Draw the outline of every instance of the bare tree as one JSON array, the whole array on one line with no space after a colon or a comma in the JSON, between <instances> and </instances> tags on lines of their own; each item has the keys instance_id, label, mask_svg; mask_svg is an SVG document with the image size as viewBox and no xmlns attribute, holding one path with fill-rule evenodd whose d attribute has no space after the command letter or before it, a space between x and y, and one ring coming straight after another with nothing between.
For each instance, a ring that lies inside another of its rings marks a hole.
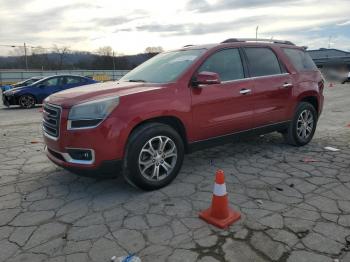
<instances>
[{"instance_id":1,"label":"bare tree","mask_svg":"<svg viewBox=\"0 0 350 262\"><path fill-rule=\"evenodd\" d=\"M48 56L48 50L40 46L36 46L38 47L32 47L31 50L31 54L28 58L30 62L31 67L35 69L42 69L49 68L50 62Z\"/></svg>"},{"instance_id":2,"label":"bare tree","mask_svg":"<svg viewBox=\"0 0 350 262\"><path fill-rule=\"evenodd\" d=\"M107 56L111 56L113 55L113 51L112 47L108 46L103 46L105 47L101 47L97 49L96 53L100 54L98 55Z\"/></svg>"},{"instance_id":3,"label":"bare tree","mask_svg":"<svg viewBox=\"0 0 350 262\"><path fill-rule=\"evenodd\" d=\"M160 53L164 51L164 49L160 46L155 46L151 47L147 47L145 50L145 53Z\"/></svg>"},{"instance_id":4,"label":"bare tree","mask_svg":"<svg viewBox=\"0 0 350 262\"><path fill-rule=\"evenodd\" d=\"M14 47L9 53L10 56L14 56L16 60L16 62L18 66L18 68L26 68L25 63L25 54L24 47Z\"/></svg>"},{"instance_id":5,"label":"bare tree","mask_svg":"<svg viewBox=\"0 0 350 262\"><path fill-rule=\"evenodd\" d=\"M45 54L48 52L45 50L46 49L40 46L35 46L37 47L32 47L31 52L32 55L36 55Z\"/></svg>"},{"instance_id":6,"label":"bare tree","mask_svg":"<svg viewBox=\"0 0 350 262\"><path fill-rule=\"evenodd\" d=\"M65 46L60 48L56 45L53 46L54 53L57 53L59 56L59 65L58 67L60 71L62 68L64 58L66 57L69 52L70 52L69 47Z\"/></svg>"},{"instance_id":7,"label":"bare tree","mask_svg":"<svg viewBox=\"0 0 350 262\"><path fill-rule=\"evenodd\" d=\"M13 49L9 51L9 55L12 56L24 56L24 48L22 47L14 47Z\"/></svg>"}]
</instances>

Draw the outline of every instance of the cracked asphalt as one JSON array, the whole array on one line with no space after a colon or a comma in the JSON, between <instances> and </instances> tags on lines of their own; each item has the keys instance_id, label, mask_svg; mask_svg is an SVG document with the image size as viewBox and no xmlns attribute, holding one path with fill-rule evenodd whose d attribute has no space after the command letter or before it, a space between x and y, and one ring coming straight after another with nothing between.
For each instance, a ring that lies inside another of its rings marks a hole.
<instances>
[{"instance_id":1,"label":"cracked asphalt","mask_svg":"<svg viewBox=\"0 0 350 262\"><path fill-rule=\"evenodd\" d=\"M143 261L223 261L252 262L273 261L286 262L325 262L350 261L350 126L350 85L337 85L333 88L325 88L326 104L314 139L309 145L299 148L286 145L279 134L274 133L200 151L185 157L184 165L179 175L170 186L157 191L144 192L131 187L120 178L109 180L76 176L52 164L44 155L40 125L41 115L39 107L29 110L0 108L0 261L75 261L110 261L111 257L135 254ZM207 224L198 218L198 212L210 206L215 172L218 168L223 169L226 175L226 183L232 207L242 212L242 219L226 230L221 230ZM324 150L325 145L341 149L336 152Z\"/></svg>"}]
</instances>

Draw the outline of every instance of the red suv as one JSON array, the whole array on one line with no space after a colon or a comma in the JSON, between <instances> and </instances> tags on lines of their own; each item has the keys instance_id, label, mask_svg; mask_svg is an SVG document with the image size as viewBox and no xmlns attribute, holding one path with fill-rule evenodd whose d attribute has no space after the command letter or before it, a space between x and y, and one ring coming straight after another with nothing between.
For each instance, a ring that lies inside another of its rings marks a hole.
<instances>
[{"instance_id":1,"label":"red suv","mask_svg":"<svg viewBox=\"0 0 350 262\"><path fill-rule=\"evenodd\" d=\"M75 88L51 95L44 101L43 120L43 127L47 156L55 163L74 172L102 171L96 174L101 175L106 171L114 173L121 171L128 182L141 188L149 190L162 187L170 183L177 175L181 167L185 153L245 135L260 134L275 131L282 133L288 143L297 146L302 146L310 142L314 134L317 122L323 108L323 79L312 60L302 47L298 47L288 41L265 41L246 39L229 39L219 44L189 46L173 51L161 53L134 69L117 82L98 83L98 89L91 86Z\"/></svg>"}]
</instances>

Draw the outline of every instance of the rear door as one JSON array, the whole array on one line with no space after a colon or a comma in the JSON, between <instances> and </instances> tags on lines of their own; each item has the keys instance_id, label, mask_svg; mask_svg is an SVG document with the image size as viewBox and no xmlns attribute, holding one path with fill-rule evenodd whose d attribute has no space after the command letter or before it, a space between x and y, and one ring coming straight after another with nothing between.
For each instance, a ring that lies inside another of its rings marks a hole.
<instances>
[{"instance_id":1,"label":"rear door","mask_svg":"<svg viewBox=\"0 0 350 262\"><path fill-rule=\"evenodd\" d=\"M196 73L206 71L218 73L221 81L221 84L213 84L200 87L191 87L192 103L193 120L195 124L196 132L196 140L202 140L246 130L252 128L252 118L253 110L252 103L253 81L245 78L245 74L242 59L242 54L238 48L231 48L218 51L207 58L205 62L200 66Z\"/></svg>"},{"instance_id":2,"label":"rear door","mask_svg":"<svg viewBox=\"0 0 350 262\"><path fill-rule=\"evenodd\" d=\"M79 86L84 85L86 82L87 81L83 78L76 76L65 76L64 82L63 89L68 89Z\"/></svg>"},{"instance_id":3,"label":"rear door","mask_svg":"<svg viewBox=\"0 0 350 262\"><path fill-rule=\"evenodd\" d=\"M272 49L268 47L262 47L245 47L244 50L247 60L250 76L254 81L254 89L253 102L252 104L254 108L254 127L260 127L286 121L288 120L288 108L293 105L292 94L293 80L290 74L286 70L283 64L281 63Z\"/></svg>"}]
</instances>

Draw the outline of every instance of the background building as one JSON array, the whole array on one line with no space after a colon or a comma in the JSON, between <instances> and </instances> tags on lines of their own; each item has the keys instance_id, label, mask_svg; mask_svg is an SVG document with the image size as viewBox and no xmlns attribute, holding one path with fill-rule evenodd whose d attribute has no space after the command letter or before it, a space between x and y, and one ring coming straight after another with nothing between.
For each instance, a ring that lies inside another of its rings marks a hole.
<instances>
[{"instance_id":1,"label":"background building","mask_svg":"<svg viewBox=\"0 0 350 262\"><path fill-rule=\"evenodd\" d=\"M342 81L347 78L350 70L350 52L340 50L336 49L331 49L322 48L315 50L309 50L307 51L310 55L314 61L317 66L322 72L325 77L329 79Z\"/></svg>"},{"instance_id":2,"label":"background building","mask_svg":"<svg viewBox=\"0 0 350 262\"><path fill-rule=\"evenodd\" d=\"M350 52L340 50L336 49L332 49L320 48L321 49L313 50L309 50L307 51L316 64L319 68L330 67L334 67L347 69L349 72L350 68Z\"/></svg>"}]
</instances>

